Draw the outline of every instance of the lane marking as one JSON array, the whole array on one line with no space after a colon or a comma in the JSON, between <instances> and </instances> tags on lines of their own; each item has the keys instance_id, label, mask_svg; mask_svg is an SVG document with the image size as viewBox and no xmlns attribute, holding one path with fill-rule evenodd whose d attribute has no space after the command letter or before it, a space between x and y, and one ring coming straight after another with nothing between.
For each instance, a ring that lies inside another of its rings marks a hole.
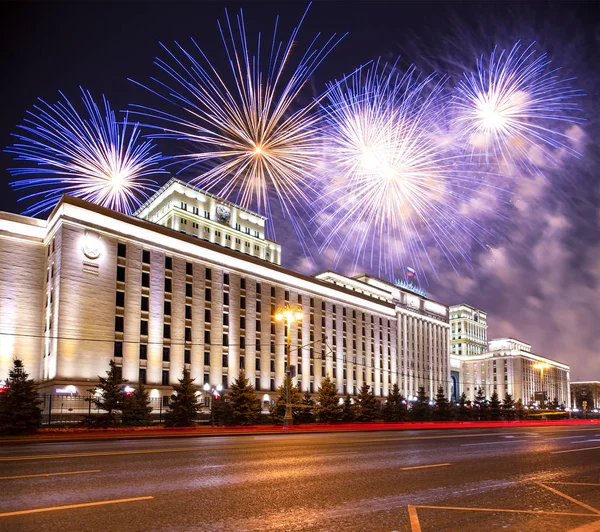
<instances>
[{"instance_id":1,"label":"lane marking","mask_svg":"<svg viewBox=\"0 0 600 532\"><path fill-rule=\"evenodd\" d=\"M13 476L8 476L0 477L0 480L21 479L39 477L46 477L66 475L71 475L92 473L96 473L102 470L85 470L83 471L60 472L54 473L48 473L36 474Z\"/></svg>"},{"instance_id":2,"label":"lane marking","mask_svg":"<svg viewBox=\"0 0 600 532\"><path fill-rule=\"evenodd\" d=\"M503 441L489 442L475 443L465 444L461 444L461 446L469 446L488 445L509 444L520 442L525 442L530 440L512 440L510 441Z\"/></svg>"},{"instance_id":3,"label":"lane marking","mask_svg":"<svg viewBox=\"0 0 600 532\"><path fill-rule=\"evenodd\" d=\"M421 532L421 528L416 508L413 506L408 506L408 511L410 519L411 531L412 532Z\"/></svg>"},{"instance_id":4,"label":"lane marking","mask_svg":"<svg viewBox=\"0 0 600 532\"><path fill-rule=\"evenodd\" d=\"M486 508L453 507L443 506L431 506L419 505L414 508L427 509L440 509L447 510L470 511L490 512L501 513L521 513L541 515L551 515L574 516L597 518L599 514L566 512L553 512L534 510L520 510L508 509Z\"/></svg>"},{"instance_id":5,"label":"lane marking","mask_svg":"<svg viewBox=\"0 0 600 532\"><path fill-rule=\"evenodd\" d=\"M577 452L600 449L600 446L596 446L598 447L593 447L574 449L558 451L551 452L550 454L559 454L566 453Z\"/></svg>"},{"instance_id":6,"label":"lane marking","mask_svg":"<svg viewBox=\"0 0 600 532\"><path fill-rule=\"evenodd\" d=\"M572 529L568 532L596 532L600 531L600 521L595 521L597 522L586 524L588 525L583 525L574 529Z\"/></svg>"},{"instance_id":7,"label":"lane marking","mask_svg":"<svg viewBox=\"0 0 600 532\"><path fill-rule=\"evenodd\" d=\"M0 517L6 517L54 511L98 506L131 502L154 499L153 495L141 497L122 499L77 504L61 506L50 507L19 511L0 513Z\"/></svg>"},{"instance_id":8,"label":"lane marking","mask_svg":"<svg viewBox=\"0 0 600 532\"><path fill-rule=\"evenodd\" d=\"M432 468L447 466L451 466L451 463L441 463L439 464L435 464L416 466L399 468L403 471L419 469Z\"/></svg>"},{"instance_id":9,"label":"lane marking","mask_svg":"<svg viewBox=\"0 0 600 532\"><path fill-rule=\"evenodd\" d=\"M544 484L554 484L571 485L592 486L600 486L600 483L591 483L571 482L556 482L558 481L549 482L545 481Z\"/></svg>"},{"instance_id":10,"label":"lane marking","mask_svg":"<svg viewBox=\"0 0 600 532\"><path fill-rule=\"evenodd\" d=\"M600 510L590 506L574 498L569 496L558 490L549 486L547 486L540 482L533 482L536 484L576 504L595 513L596 515L600 515Z\"/></svg>"}]
</instances>

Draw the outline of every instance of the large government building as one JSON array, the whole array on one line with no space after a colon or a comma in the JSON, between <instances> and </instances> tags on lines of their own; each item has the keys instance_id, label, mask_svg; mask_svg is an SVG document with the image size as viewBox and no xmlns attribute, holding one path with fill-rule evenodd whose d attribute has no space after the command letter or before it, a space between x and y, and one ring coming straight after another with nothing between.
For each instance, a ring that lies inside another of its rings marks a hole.
<instances>
[{"instance_id":1,"label":"large government building","mask_svg":"<svg viewBox=\"0 0 600 532\"><path fill-rule=\"evenodd\" d=\"M396 382L405 396L415 396L420 385L432 397L440 385L449 393L449 308L415 292L364 274L351 278L330 271L311 277L281 267L281 245L265 238L265 218L173 178L131 217L65 195L46 221L0 212L0 379L5 378L15 356L23 360L28 372L42 383L40 390L55 393L67 389L72 393L86 393L114 360L131 383L144 382L156 397L166 397L186 366L199 384L230 386L242 367L264 401L269 401L285 376L286 323L274 320L275 311L287 304L301 312L302 320L291 324L291 364L301 389L315 392L327 374L333 378L340 394L355 394L364 381L382 398Z\"/></svg>"}]
</instances>

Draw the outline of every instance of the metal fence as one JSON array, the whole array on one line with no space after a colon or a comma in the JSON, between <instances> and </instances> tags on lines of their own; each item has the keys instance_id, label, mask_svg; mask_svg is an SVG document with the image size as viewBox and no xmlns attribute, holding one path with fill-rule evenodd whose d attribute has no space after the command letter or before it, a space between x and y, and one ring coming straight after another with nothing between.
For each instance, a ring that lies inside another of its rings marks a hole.
<instances>
[{"instance_id":1,"label":"metal fence","mask_svg":"<svg viewBox=\"0 0 600 532\"><path fill-rule=\"evenodd\" d=\"M42 425L71 425L81 423L89 416L100 415L106 412L99 408L94 404L92 395L43 394L39 396L42 401ZM161 423L164 419L164 414L168 407L160 397L158 398L150 398L149 404L152 408L151 418L156 423ZM208 415L203 412L199 417L200 422Z\"/></svg>"}]
</instances>

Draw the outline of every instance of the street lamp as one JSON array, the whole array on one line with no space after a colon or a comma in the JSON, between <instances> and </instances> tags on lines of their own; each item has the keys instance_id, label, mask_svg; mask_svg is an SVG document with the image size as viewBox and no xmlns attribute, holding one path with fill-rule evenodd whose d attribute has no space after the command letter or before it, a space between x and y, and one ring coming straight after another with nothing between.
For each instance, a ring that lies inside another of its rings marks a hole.
<instances>
[{"instance_id":1,"label":"street lamp","mask_svg":"<svg viewBox=\"0 0 600 532\"><path fill-rule=\"evenodd\" d=\"M533 365L534 370L535 369L540 370L541 384L541 391L542 397L541 402L541 406L543 409L545 405L544 384L544 370L549 368L552 366L548 363L542 362L538 362Z\"/></svg>"},{"instance_id":2,"label":"street lamp","mask_svg":"<svg viewBox=\"0 0 600 532\"><path fill-rule=\"evenodd\" d=\"M283 427L286 428L293 425L292 407L290 403L290 391L292 374L291 369L291 324L296 321L297 322L301 321L303 315L300 307L293 309L288 305L284 305L286 306L276 311L275 318L276 321L280 321L285 320L287 328L287 340L286 344L287 348L287 368L286 377L290 377L286 385L286 409L283 421Z\"/></svg>"},{"instance_id":3,"label":"street lamp","mask_svg":"<svg viewBox=\"0 0 600 532\"><path fill-rule=\"evenodd\" d=\"M221 392L223 388L220 384L213 388L209 383L205 383L203 388L206 393L210 395L211 399L210 403L211 421L211 426L214 426L214 400L219 397Z\"/></svg>"}]
</instances>

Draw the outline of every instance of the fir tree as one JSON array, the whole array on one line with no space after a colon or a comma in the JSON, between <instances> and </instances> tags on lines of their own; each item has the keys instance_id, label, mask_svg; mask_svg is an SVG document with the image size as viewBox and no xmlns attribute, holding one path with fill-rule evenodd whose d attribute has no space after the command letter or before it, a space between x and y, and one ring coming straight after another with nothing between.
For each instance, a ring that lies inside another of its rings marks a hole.
<instances>
[{"instance_id":1,"label":"fir tree","mask_svg":"<svg viewBox=\"0 0 600 532\"><path fill-rule=\"evenodd\" d=\"M351 422L355 421L356 417L355 407L349 394L345 397L342 414L342 421L347 422Z\"/></svg>"},{"instance_id":2,"label":"fir tree","mask_svg":"<svg viewBox=\"0 0 600 532\"><path fill-rule=\"evenodd\" d=\"M150 403L149 393L141 382L130 395L126 395L122 410L122 424L129 426L148 426L152 424L151 414L153 409Z\"/></svg>"},{"instance_id":3,"label":"fir tree","mask_svg":"<svg viewBox=\"0 0 600 532\"><path fill-rule=\"evenodd\" d=\"M526 411L525 411L523 403L521 399L518 399L515 403L515 411L516 417L518 420L522 420L526 418Z\"/></svg>"},{"instance_id":4,"label":"fir tree","mask_svg":"<svg viewBox=\"0 0 600 532\"><path fill-rule=\"evenodd\" d=\"M287 397L287 390L289 386L289 400L292 407L292 414L293 422L296 423L299 421L302 409L301 403L302 399L301 391L297 385L294 385L292 379L288 376L286 376L282 384L278 389L278 394L273 405L270 407L270 419L277 424L282 424L283 422L286 411Z\"/></svg>"},{"instance_id":5,"label":"fir tree","mask_svg":"<svg viewBox=\"0 0 600 532\"><path fill-rule=\"evenodd\" d=\"M357 421L369 422L374 420L377 414L377 401L370 387L365 383L363 383L360 389L357 397L356 414Z\"/></svg>"},{"instance_id":6,"label":"fir tree","mask_svg":"<svg viewBox=\"0 0 600 532\"><path fill-rule=\"evenodd\" d=\"M460 397L458 402L458 406L456 410L456 418L461 421L468 421L471 417L472 409L468 407L470 406L465 392L463 392Z\"/></svg>"},{"instance_id":7,"label":"fir tree","mask_svg":"<svg viewBox=\"0 0 600 532\"><path fill-rule=\"evenodd\" d=\"M241 370L238 378L231 386L230 390L226 395L225 405L228 412L228 422L234 425L250 425L257 421L260 414L260 402L256 397L255 391L254 387L250 385L248 379L246 378L244 370Z\"/></svg>"},{"instance_id":8,"label":"fir tree","mask_svg":"<svg viewBox=\"0 0 600 532\"><path fill-rule=\"evenodd\" d=\"M412 421L428 421L431 416L431 408L429 404L428 398L425 392L425 388L422 386L418 388L417 399L413 404L410 412Z\"/></svg>"},{"instance_id":9,"label":"fir tree","mask_svg":"<svg viewBox=\"0 0 600 532\"><path fill-rule=\"evenodd\" d=\"M503 411L502 410L504 420L514 420L516 415L515 408L515 404L513 398L511 394L506 394L505 398L502 403Z\"/></svg>"},{"instance_id":10,"label":"fir tree","mask_svg":"<svg viewBox=\"0 0 600 532\"><path fill-rule=\"evenodd\" d=\"M301 404L302 408L299 419L300 423L306 424L314 422L315 418L313 410L315 404L309 391L306 390L302 398Z\"/></svg>"},{"instance_id":11,"label":"fir tree","mask_svg":"<svg viewBox=\"0 0 600 532\"><path fill-rule=\"evenodd\" d=\"M474 401L474 414L478 420L483 420L487 418L488 402L483 391L481 387L479 387L476 394Z\"/></svg>"},{"instance_id":12,"label":"fir tree","mask_svg":"<svg viewBox=\"0 0 600 532\"><path fill-rule=\"evenodd\" d=\"M178 379L179 383L172 386L175 393L171 395L168 409L165 414L165 426L170 427L174 427L193 426L201 406L197 399L196 391L198 387L193 384L195 379L192 379L189 370L185 368L181 379Z\"/></svg>"},{"instance_id":13,"label":"fir tree","mask_svg":"<svg viewBox=\"0 0 600 532\"><path fill-rule=\"evenodd\" d=\"M501 419L502 413L500 409L500 402L498 394L495 389L491 396L489 404L489 419L496 421Z\"/></svg>"},{"instance_id":14,"label":"fir tree","mask_svg":"<svg viewBox=\"0 0 600 532\"><path fill-rule=\"evenodd\" d=\"M25 371L23 363L20 359L13 359L13 366L9 372L6 390L0 394L0 433L7 434L15 434L33 432L41 425L41 403L37 391L37 386Z\"/></svg>"},{"instance_id":15,"label":"fir tree","mask_svg":"<svg viewBox=\"0 0 600 532\"><path fill-rule=\"evenodd\" d=\"M315 415L318 422L333 422L341 420L342 409L337 394L337 389L328 375L321 383L317 393L317 403L314 409Z\"/></svg>"},{"instance_id":16,"label":"fir tree","mask_svg":"<svg viewBox=\"0 0 600 532\"><path fill-rule=\"evenodd\" d=\"M444 389L441 385L438 389L436 396L436 406L434 412L434 418L439 421L448 421L451 419L452 415L451 405L450 404L444 393Z\"/></svg>"},{"instance_id":17,"label":"fir tree","mask_svg":"<svg viewBox=\"0 0 600 532\"><path fill-rule=\"evenodd\" d=\"M405 399L400 392L397 382L392 387L383 408L383 417L385 421L405 421L407 418L407 409Z\"/></svg>"},{"instance_id":18,"label":"fir tree","mask_svg":"<svg viewBox=\"0 0 600 532\"><path fill-rule=\"evenodd\" d=\"M110 360L106 378L98 376L99 382L94 389L89 390L90 393L94 394L91 400L96 407L107 413L87 420L92 423L107 426L115 425L119 422L118 413L123 410L127 397L122 385L129 381L122 379L122 372L121 368L117 366L113 360Z\"/></svg>"}]
</instances>

